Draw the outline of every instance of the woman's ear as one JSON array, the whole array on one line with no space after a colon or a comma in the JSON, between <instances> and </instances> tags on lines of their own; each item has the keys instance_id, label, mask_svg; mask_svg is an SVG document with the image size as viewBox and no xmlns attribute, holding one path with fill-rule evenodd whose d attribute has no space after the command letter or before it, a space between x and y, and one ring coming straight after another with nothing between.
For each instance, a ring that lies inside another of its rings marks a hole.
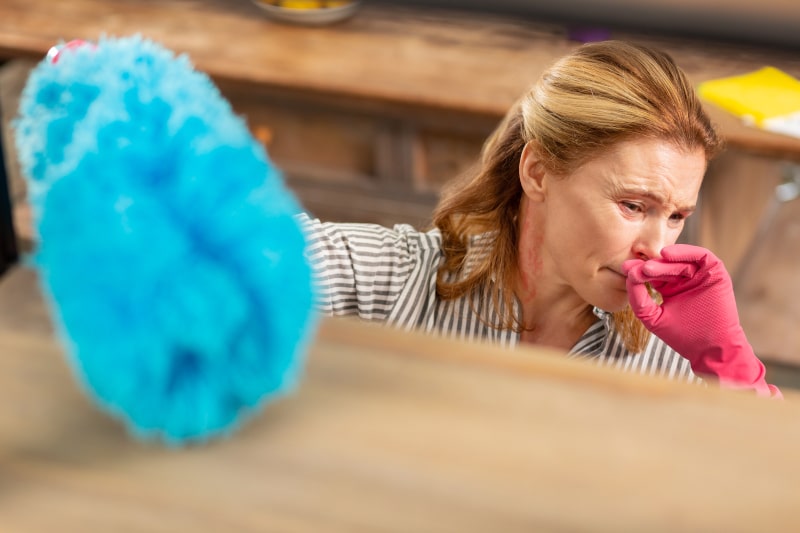
<instances>
[{"instance_id":1,"label":"woman's ear","mask_svg":"<svg viewBox=\"0 0 800 533\"><path fill-rule=\"evenodd\" d=\"M546 172L537 152L534 141L529 141L524 147L520 158L519 171L519 177L523 191L528 198L533 201L543 201L546 193L546 184L545 180Z\"/></svg>"}]
</instances>

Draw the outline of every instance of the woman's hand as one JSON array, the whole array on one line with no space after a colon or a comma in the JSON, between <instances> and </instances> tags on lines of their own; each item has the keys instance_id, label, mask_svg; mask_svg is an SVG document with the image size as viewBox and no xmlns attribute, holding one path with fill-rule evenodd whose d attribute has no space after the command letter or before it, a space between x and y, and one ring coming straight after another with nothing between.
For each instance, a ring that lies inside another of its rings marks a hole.
<instances>
[{"instance_id":1,"label":"woman's hand","mask_svg":"<svg viewBox=\"0 0 800 533\"><path fill-rule=\"evenodd\" d=\"M623 271L627 276L628 297L633 311L649 330L690 361L693 370L696 374L716 377L724 388L752 388L760 395L782 397L780 390L764 381L765 367L755 355L740 324L731 279L721 260L704 248L681 244L664 247L661 259L625 261ZM658 305L650 295L646 283L661 294L664 303Z\"/></svg>"}]
</instances>

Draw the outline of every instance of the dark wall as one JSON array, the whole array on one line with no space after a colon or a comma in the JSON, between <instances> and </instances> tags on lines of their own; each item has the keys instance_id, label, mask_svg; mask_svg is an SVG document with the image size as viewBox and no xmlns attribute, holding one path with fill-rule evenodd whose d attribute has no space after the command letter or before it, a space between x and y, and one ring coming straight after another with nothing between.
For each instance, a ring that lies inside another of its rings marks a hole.
<instances>
[{"instance_id":1,"label":"dark wall","mask_svg":"<svg viewBox=\"0 0 800 533\"><path fill-rule=\"evenodd\" d=\"M800 0L366 0L375 3L491 12L506 15L514 15L551 22L601 26L616 29L651 31L672 35L707 38L773 46L800 51Z\"/></svg>"}]
</instances>

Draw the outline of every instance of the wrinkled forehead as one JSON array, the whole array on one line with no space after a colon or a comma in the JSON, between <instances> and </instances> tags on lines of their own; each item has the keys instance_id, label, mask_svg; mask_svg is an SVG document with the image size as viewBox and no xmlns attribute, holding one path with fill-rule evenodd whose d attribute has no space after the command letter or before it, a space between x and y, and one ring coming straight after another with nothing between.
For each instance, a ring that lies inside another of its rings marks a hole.
<instances>
[{"instance_id":1,"label":"wrinkled forehead","mask_svg":"<svg viewBox=\"0 0 800 533\"><path fill-rule=\"evenodd\" d=\"M678 146L674 143L655 139L643 139L618 144L596 161L615 186L638 191L642 196L647 196L666 204L694 205L707 168L707 160L705 152L702 148L691 149Z\"/></svg>"}]
</instances>

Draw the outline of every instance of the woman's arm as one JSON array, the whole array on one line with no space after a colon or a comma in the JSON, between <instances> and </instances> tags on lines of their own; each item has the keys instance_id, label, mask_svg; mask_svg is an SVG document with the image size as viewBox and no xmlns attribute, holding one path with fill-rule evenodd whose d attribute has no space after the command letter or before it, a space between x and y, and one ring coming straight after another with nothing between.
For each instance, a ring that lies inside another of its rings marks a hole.
<instances>
[{"instance_id":1,"label":"woman's arm","mask_svg":"<svg viewBox=\"0 0 800 533\"><path fill-rule=\"evenodd\" d=\"M314 271L317 297L317 307L323 313L331 315L357 315L364 319L380 321L386 320L414 269L418 259L418 233L409 226L401 225L392 229L373 224L349 224L322 222L303 214L298 216L308 241L306 254Z\"/></svg>"}]
</instances>

